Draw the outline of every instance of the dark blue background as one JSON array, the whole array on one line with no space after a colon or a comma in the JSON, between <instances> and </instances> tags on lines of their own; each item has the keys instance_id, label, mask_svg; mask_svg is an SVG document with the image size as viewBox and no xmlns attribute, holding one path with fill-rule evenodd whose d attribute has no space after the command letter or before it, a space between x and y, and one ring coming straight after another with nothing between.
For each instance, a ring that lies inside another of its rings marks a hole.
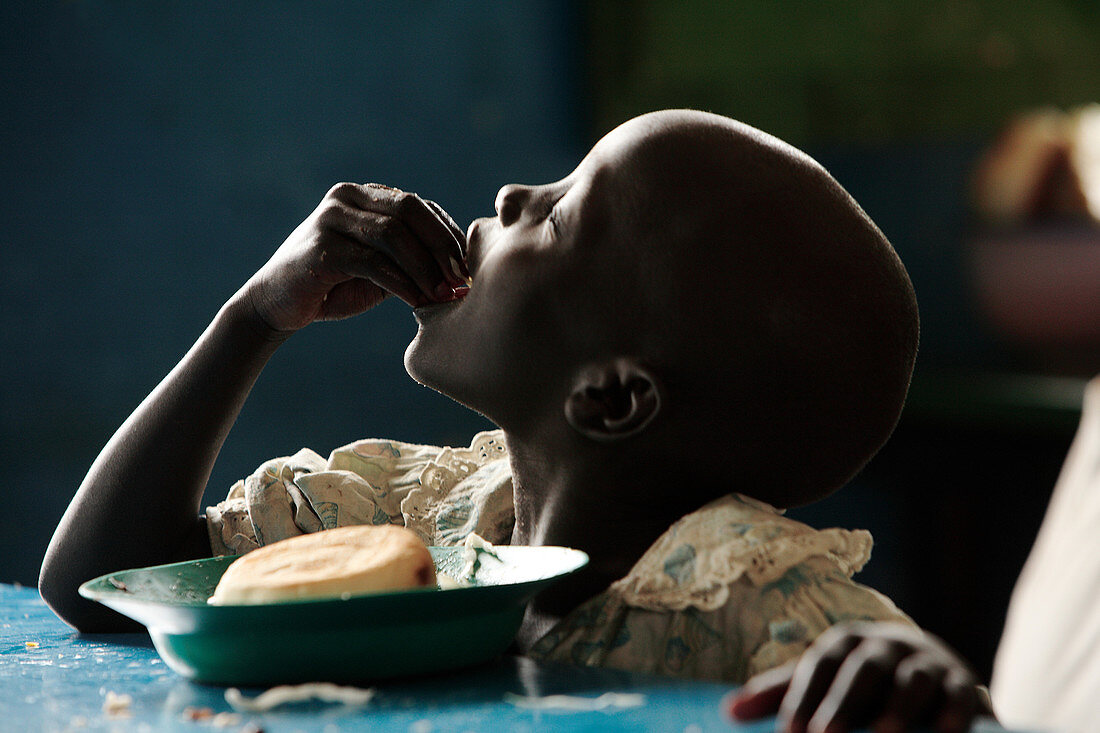
<instances>
[{"instance_id":1,"label":"dark blue background","mask_svg":"<svg viewBox=\"0 0 1100 733\"><path fill-rule=\"evenodd\" d=\"M134 407L179 359L223 303L266 259L336 181L379 181L440 201L461 224L490 212L497 188L508 181L545 182L567 174L587 149L577 78L579 24L569 2L495 3L490 11L471 4L422 0L398 3L7 2L0 6L0 232L3 238L3 286L0 290L0 581L33 583L49 535L98 450ZM487 424L479 417L414 383L403 371L401 356L416 327L406 307L394 301L356 320L315 326L295 336L272 360L224 448L206 498L214 501L262 459L310 446L322 454L357 437L378 435L422 442L463 443Z\"/></svg>"}]
</instances>

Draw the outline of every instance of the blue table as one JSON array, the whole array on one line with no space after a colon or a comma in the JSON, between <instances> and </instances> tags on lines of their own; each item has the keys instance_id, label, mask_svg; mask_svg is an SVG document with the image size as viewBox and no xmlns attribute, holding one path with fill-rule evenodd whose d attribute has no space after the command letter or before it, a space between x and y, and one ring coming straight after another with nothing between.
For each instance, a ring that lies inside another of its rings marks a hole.
<instances>
[{"instance_id":1,"label":"blue table","mask_svg":"<svg viewBox=\"0 0 1100 733\"><path fill-rule=\"evenodd\" d=\"M738 726L724 719L719 703L730 689L728 685L670 679L613 670L581 668L511 657L461 672L409 681L378 683L375 696L362 708L314 702L284 706L263 714L244 714L231 720L185 720L188 709L232 713L221 688L192 683L166 668L145 634L78 635L47 608L34 589L0 585L0 730L33 733L40 731L181 731L189 733L260 730L266 733L364 731L409 731L415 733L482 731L641 731L757 733L774 730L772 720ZM644 695L644 705L592 711L532 710L508 702L507 693L524 696L569 695L594 699L606 691ZM129 717L111 717L102 710L108 693L130 695ZM1002 728L983 721L974 731L997 733ZM244 690L250 696L261 691Z\"/></svg>"}]
</instances>

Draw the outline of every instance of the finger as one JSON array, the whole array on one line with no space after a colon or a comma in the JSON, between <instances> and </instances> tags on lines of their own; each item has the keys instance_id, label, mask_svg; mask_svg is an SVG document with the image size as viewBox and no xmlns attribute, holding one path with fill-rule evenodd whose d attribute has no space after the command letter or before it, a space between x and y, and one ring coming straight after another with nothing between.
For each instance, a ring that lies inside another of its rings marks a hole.
<instances>
[{"instance_id":1,"label":"finger","mask_svg":"<svg viewBox=\"0 0 1100 733\"><path fill-rule=\"evenodd\" d=\"M343 274L366 277L367 268L373 265L384 266L388 261L396 264L429 301L447 299L453 292L438 264L401 220L394 217L360 209L339 201L325 212L320 224L358 244L335 252L333 263ZM376 253L384 254L385 258L375 257Z\"/></svg>"},{"instance_id":2,"label":"finger","mask_svg":"<svg viewBox=\"0 0 1100 733\"><path fill-rule=\"evenodd\" d=\"M852 631L833 626L820 636L803 654L796 667L788 690L780 706L778 717L781 730L796 731L804 730L832 683L837 671L850 651L858 645L859 639Z\"/></svg>"},{"instance_id":3,"label":"finger","mask_svg":"<svg viewBox=\"0 0 1100 733\"><path fill-rule=\"evenodd\" d=\"M971 723L978 713L980 702L979 693L973 677L964 669L951 669L943 680L944 703L936 719L935 729L940 733L964 733L969 730Z\"/></svg>"},{"instance_id":4,"label":"finger","mask_svg":"<svg viewBox=\"0 0 1100 733\"><path fill-rule=\"evenodd\" d=\"M776 713L784 695L788 688L796 664L792 663L759 674L750 679L740 690L730 694L723 703L728 715L739 720L751 720Z\"/></svg>"},{"instance_id":5,"label":"finger","mask_svg":"<svg viewBox=\"0 0 1100 733\"><path fill-rule=\"evenodd\" d=\"M940 690L946 671L941 662L931 655L922 652L903 659L898 665L894 678L894 689L874 726L875 733L893 733L905 730L917 723L929 720L934 705L939 700Z\"/></svg>"},{"instance_id":6,"label":"finger","mask_svg":"<svg viewBox=\"0 0 1100 733\"><path fill-rule=\"evenodd\" d=\"M341 200L366 211L381 213L398 220L412 233L418 242L428 253L440 271L452 285L464 284L462 275L455 272L450 262L463 260L464 239L448 226L447 222L418 195L378 184L364 184L363 186L341 189L337 195L346 197Z\"/></svg>"},{"instance_id":7,"label":"finger","mask_svg":"<svg viewBox=\"0 0 1100 733\"><path fill-rule=\"evenodd\" d=\"M436 301L437 297L425 295L420 287L395 263L387 255L372 250L366 258L357 258L349 263L347 267L348 274L375 284L384 290L396 296L413 308Z\"/></svg>"},{"instance_id":8,"label":"finger","mask_svg":"<svg viewBox=\"0 0 1100 733\"><path fill-rule=\"evenodd\" d=\"M812 716L808 727L809 731L846 731L872 717L881 707L892 685L897 665L907 651L901 646L884 639L871 639L864 641L849 654L838 669L827 693Z\"/></svg>"},{"instance_id":9,"label":"finger","mask_svg":"<svg viewBox=\"0 0 1100 733\"><path fill-rule=\"evenodd\" d=\"M405 194L409 197L397 205L407 209L406 213L400 214L413 231L435 256L441 269L447 276L449 283L453 286L465 285L468 272L464 268L466 246L465 234L448 214L436 203L412 194ZM437 241L439 224L443 225L451 239L448 248L441 252L432 245Z\"/></svg>"},{"instance_id":10,"label":"finger","mask_svg":"<svg viewBox=\"0 0 1100 733\"><path fill-rule=\"evenodd\" d=\"M320 315L316 320L328 321L342 319L362 313L374 307L391 294L373 282L357 278L353 278L335 286L330 290L321 306Z\"/></svg>"},{"instance_id":11,"label":"finger","mask_svg":"<svg viewBox=\"0 0 1100 733\"><path fill-rule=\"evenodd\" d=\"M331 265L349 277L371 282L387 292L395 295L412 307L417 307L432 301L401 267L386 254L375 249L365 248L345 235L336 234L332 245L322 256L331 260Z\"/></svg>"},{"instance_id":12,"label":"finger","mask_svg":"<svg viewBox=\"0 0 1100 733\"><path fill-rule=\"evenodd\" d=\"M428 199L424 199L425 203L433 210L448 227L452 232L459 243L463 257L459 259L460 263L464 264L467 249L466 234L465 230L459 226L455 220L435 201Z\"/></svg>"}]
</instances>

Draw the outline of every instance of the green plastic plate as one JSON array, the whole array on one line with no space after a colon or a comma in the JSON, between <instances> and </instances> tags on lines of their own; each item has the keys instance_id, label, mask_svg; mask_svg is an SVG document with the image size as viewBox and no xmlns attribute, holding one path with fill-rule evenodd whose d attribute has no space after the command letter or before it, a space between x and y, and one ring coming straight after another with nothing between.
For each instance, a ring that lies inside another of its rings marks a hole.
<instances>
[{"instance_id":1,"label":"green plastic plate","mask_svg":"<svg viewBox=\"0 0 1100 733\"><path fill-rule=\"evenodd\" d=\"M377 593L330 600L294 601L260 605L211 606L207 602L222 574L235 557L221 557L111 573L81 585L80 595L101 603L145 625L160 656L174 671L197 681L222 685L261 686L311 681L356 682L440 672L488 661L503 652L514 639L529 599L549 585L588 564L587 554L567 547L495 547L498 558L482 551L469 587ZM431 548L437 570L457 579L465 562L462 547Z\"/></svg>"}]
</instances>

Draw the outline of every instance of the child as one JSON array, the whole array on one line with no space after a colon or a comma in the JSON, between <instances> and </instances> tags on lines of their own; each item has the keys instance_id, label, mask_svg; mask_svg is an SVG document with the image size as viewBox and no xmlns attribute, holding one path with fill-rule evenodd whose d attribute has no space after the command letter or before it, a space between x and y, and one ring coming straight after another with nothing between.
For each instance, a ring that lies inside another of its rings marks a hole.
<instances>
[{"instance_id":1,"label":"child","mask_svg":"<svg viewBox=\"0 0 1100 733\"><path fill-rule=\"evenodd\" d=\"M577 547L591 556L586 570L533 600L516 641L519 649L536 657L738 682L796 658L829 626L845 620L911 622L885 598L849 579L870 556L867 532L814 531L775 510L821 499L850 479L887 439L900 412L915 357L918 310L906 271L881 233L840 186L810 158L764 133L714 114L669 110L632 119L602 139L568 178L543 186L505 186L496 197L497 218L475 220L466 236L437 205L385 186L338 184L258 272L229 300L193 348L112 438L80 487L47 552L39 587L60 616L81 630L118 628L118 617L76 596L79 582L112 570L243 550L301 532L357 522L406 523L432 544L456 543L473 530L494 542ZM477 436L469 449L453 450L380 441L356 442L324 459L308 451L266 463L196 522L199 501L217 451L265 362L288 336L315 320L341 318L368 310L391 293L413 306L419 329L404 358L409 375L490 418L502 430ZM126 509L141 506L143 522L128 523Z\"/></svg>"}]
</instances>

